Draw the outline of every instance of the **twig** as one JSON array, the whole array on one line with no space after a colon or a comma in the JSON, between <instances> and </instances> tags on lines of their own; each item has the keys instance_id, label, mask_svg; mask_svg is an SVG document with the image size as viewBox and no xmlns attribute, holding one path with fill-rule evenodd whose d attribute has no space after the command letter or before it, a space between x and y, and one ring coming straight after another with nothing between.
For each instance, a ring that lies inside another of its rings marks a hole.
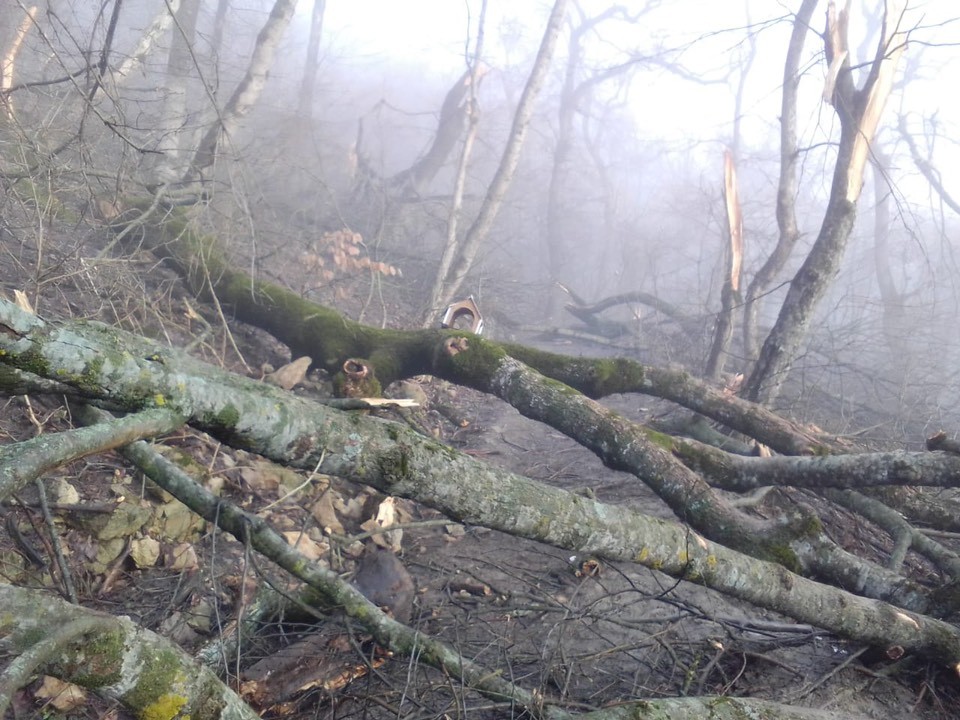
<instances>
[{"instance_id":1,"label":"twig","mask_svg":"<svg viewBox=\"0 0 960 720\"><path fill-rule=\"evenodd\" d=\"M800 699L809 694L839 672L847 667L863 654L868 648L865 646L849 655L844 661L833 668L815 681L804 686L789 696L789 702L795 702Z\"/></svg>"},{"instance_id":2,"label":"twig","mask_svg":"<svg viewBox=\"0 0 960 720\"><path fill-rule=\"evenodd\" d=\"M36 478L35 485L38 493L39 501L44 520L47 526L55 560L60 572L62 581L67 598L72 604L78 604L78 599L71 572L65 557L59 535L56 529L47 501L46 489L41 478Z\"/></svg>"}]
</instances>

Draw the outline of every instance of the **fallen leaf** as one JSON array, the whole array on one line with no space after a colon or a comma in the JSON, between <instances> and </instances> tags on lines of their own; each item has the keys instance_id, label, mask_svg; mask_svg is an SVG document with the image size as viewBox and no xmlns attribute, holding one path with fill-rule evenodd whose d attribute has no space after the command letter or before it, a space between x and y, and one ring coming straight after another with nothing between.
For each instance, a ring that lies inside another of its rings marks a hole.
<instances>
[{"instance_id":1,"label":"fallen leaf","mask_svg":"<svg viewBox=\"0 0 960 720\"><path fill-rule=\"evenodd\" d=\"M311 357L305 356L293 361L268 374L264 377L264 381L278 386L287 391L291 390L297 385L302 383L312 362Z\"/></svg>"},{"instance_id":2,"label":"fallen leaf","mask_svg":"<svg viewBox=\"0 0 960 720\"><path fill-rule=\"evenodd\" d=\"M335 508L335 494L332 490L322 494L318 500L311 505L309 509L312 516L324 530L327 534L346 535L345 529L339 519L338 514Z\"/></svg>"},{"instance_id":3,"label":"fallen leaf","mask_svg":"<svg viewBox=\"0 0 960 720\"><path fill-rule=\"evenodd\" d=\"M390 530L385 532L374 532L396 525L396 498L388 497L379 505L376 516L360 524L363 530L374 533L371 537L372 541L379 546L399 553L402 548L402 538L403 534L401 529Z\"/></svg>"},{"instance_id":4,"label":"fallen leaf","mask_svg":"<svg viewBox=\"0 0 960 720\"><path fill-rule=\"evenodd\" d=\"M310 560L321 560L326 556L329 551L329 546L317 542L300 531L289 531L282 533L289 544Z\"/></svg>"},{"instance_id":5,"label":"fallen leaf","mask_svg":"<svg viewBox=\"0 0 960 720\"><path fill-rule=\"evenodd\" d=\"M41 685L33 695L37 699L46 701L57 710L61 712L68 712L78 707L86 702L86 692L78 686L58 679L51 676L44 676Z\"/></svg>"},{"instance_id":6,"label":"fallen leaf","mask_svg":"<svg viewBox=\"0 0 960 720\"><path fill-rule=\"evenodd\" d=\"M190 543L182 543L175 546L168 551L167 558L167 567L173 570L190 570L195 569L199 566L198 559L195 548Z\"/></svg>"}]
</instances>

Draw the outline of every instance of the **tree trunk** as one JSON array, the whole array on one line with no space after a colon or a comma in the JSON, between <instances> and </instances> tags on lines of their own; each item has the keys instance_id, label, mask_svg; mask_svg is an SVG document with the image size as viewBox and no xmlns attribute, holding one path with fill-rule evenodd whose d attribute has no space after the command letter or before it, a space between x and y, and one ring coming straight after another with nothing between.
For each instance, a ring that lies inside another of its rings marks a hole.
<instances>
[{"instance_id":1,"label":"tree trunk","mask_svg":"<svg viewBox=\"0 0 960 720\"><path fill-rule=\"evenodd\" d=\"M227 17L230 7L230 0L218 0L213 23L213 30L210 41L211 53L215 66L219 66L220 59L225 31L227 22Z\"/></svg>"},{"instance_id":2,"label":"tree trunk","mask_svg":"<svg viewBox=\"0 0 960 720\"><path fill-rule=\"evenodd\" d=\"M515 173L533 112L534 103L545 82L559 33L568 0L555 0L541 43L538 53L514 116L509 138L499 165L476 218L467 232L457 256L446 275L435 277L429 298L427 312L435 312L448 305L460 289L473 265L480 247L487 236L499 211Z\"/></svg>"},{"instance_id":3,"label":"tree trunk","mask_svg":"<svg viewBox=\"0 0 960 720\"><path fill-rule=\"evenodd\" d=\"M459 226L463 210L463 198L466 190L467 172L473 148L479 128L479 108L476 94L482 58L487 2L483 0L479 19L476 44L469 75L470 79L470 95L467 101L467 112L468 126L458 162L450 208L448 216L446 238L440 261L436 273L436 277L446 277L460 249L459 234ZM422 327L430 327L436 325L436 310L429 306L424 309L421 319Z\"/></svg>"},{"instance_id":4,"label":"tree trunk","mask_svg":"<svg viewBox=\"0 0 960 720\"><path fill-rule=\"evenodd\" d=\"M5 609L0 618L0 636L19 651L19 660L0 676L0 715L4 715L14 691L27 684L35 674L50 673L62 680L97 690L100 694L116 700L137 717L152 718L190 717L199 720L255 720L260 717L208 669L200 666L177 646L159 635L138 626L130 619L93 611L60 600L43 591L15 587L0 582L0 605Z\"/></svg>"},{"instance_id":5,"label":"tree trunk","mask_svg":"<svg viewBox=\"0 0 960 720\"><path fill-rule=\"evenodd\" d=\"M757 330L758 300L786 263L799 236L795 212L797 189L797 167L799 159L797 140L797 95L800 78L800 59L806 36L810 29L810 21L818 0L804 0L795 18L785 64L780 119L780 168L776 206L776 212L779 234L776 246L748 286L744 303L743 326L743 342L745 359L748 364L754 362L757 355Z\"/></svg>"},{"instance_id":6,"label":"tree trunk","mask_svg":"<svg viewBox=\"0 0 960 720\"><path fill-rule=\"evenodd\" d=\"M145 59L156 46L161 38L167 33L180 6L182 0L167 0L142 35L135 48L111 74L111 81L116 85L121 85L129 79L135 69L142 66Z\"/></svg>"},{"instance_id":7,"label":"tree trunk","mask_svg":"<svg viewBox=\"0 0 960 720\"><path fill-rule=\"evenodd\" d=\"M952 665L960 663L960 632L948 623L808 580L775 563L752 558L695 534L685 525L654 519L626 507L609 505L500 470L450 450L404 426L341 412L288 394L278 388L220 371L177 350L100 324L69 322L57 327L0 300L0 344L3 365L17 370L28 383L31 368L62 380L73 397L134 410L158 404L185 415L189 423L227 443L287 464L372 485L390 494L413 498L464 522L494 528L597 557L637 562L678 578L689 579L750 602L880 647L897 646ZM565 412L553 401L570 393L557 383L531 384L535 377L511 358L491 354L492 370L487 389L515 399L521 409L538 407ZM636 442L624 443L626 427L615 430L590 430L607 448L637 455L657 473L670 467L669 452L644 449ZM202 502L204 517L222 516L242 533L247 525L208 491L196 500L178 491L183 502ZM583 424L590 404L572 397L565 422ZM439 361L457 367L460 352ZM487 353L482 342L475 352ZM259 534L256 523L248 532Z\"/></svg>"},{"instance_id":8,"label":"tree trunk","mask_svg":"<svg viewBox=\"0 0 960 720\"><path fill-rule=\"evenodd\" d=\"M906 42L906 32L900 29L902 8L889 9L884 19L884 28L869 75L862 89L855 89L850 62L844 10L836 17L829 15L826 35L827 57L831 64L827 90L840 120L841 134L831 193L824 220L815 244L791 284L776 323L765 341L755 366L744 388L745 396L754 401L769 402L778 396L811 321L817 304L835 277L855 220L857 202L862 186L865 165L881 114L891 89L896 68Z\"/></svg>"},{"instance_id":9,"label":"tree trunk","mask_svg":"<svg viewBox=\"0 0 960 720\"><path fill-rule=\"evenodd\" d=\"M0 98L3 104L3 111L7 120L13 121L15 117L13 102L9 92L13 85L17 57L23 42L27 34L35 21L38 10L38 6L32 6L27 9L18 26L14 36L0 58Z\"/></svg>"},{"instance_id":10,"label":"tree trunk","mask_svg":"<svg viewBox=\"0 0 960 720\"><path fill-rule=\"evenodd\" d=\"M298 105L298 117L308 122L312 121L314 96L319 69L320 46L322 37L323 23L326 5L326 0L314 0L312 10L306 57Z\"/></svg>"},{"instance_id":11,"label":"tree trunk","mask_svg":"<svg viewBox=\"0 0 960 720\"><path fill-rule=\"evenodd\" d=\"M256 103L266 84L268 75L281 40L293 16L296 0L276 0L267 21L259 32L253 53L246 72L216 121L204 134L189 166L180 181L184 186L205 180L208 172L215 164L220 143L224 136L228 138L236 132L242 119Z\"/></svg>"},{"instance_id":12,"label":"tree trunk","mask_svg":"<svg viewBox=\"0 0 960 720\"><path fill-rule=\"evenodd\" d=\"M186 129L189 125L187 112L188 102L188 89L191 79L195 74L195 57L193 46L200 5L200 0L181 0L180 6L173 18L173 30L168 60L161 116L158 124L161 134L155 149L159 154L154 170L154 182L159 185L173 183L187 168L187 143L192 140Z\"/></svg>"},{"instance_id":13,"label":"tree trunk","mask_svg":"<svg viewBox=\"0 0 960 720\"><path fill-rule=\"evenodd\" d=\"M721 295L721 307L718 314L713 339L704 372L705 377L715 381L719 379L723 370L730 342L732 338L734 305L739 303L743 256L743 221L736 177L735 154L730 149L724 155L724 193L727 243L725 254L726 264Z\"/></svg>"}]
</instances>

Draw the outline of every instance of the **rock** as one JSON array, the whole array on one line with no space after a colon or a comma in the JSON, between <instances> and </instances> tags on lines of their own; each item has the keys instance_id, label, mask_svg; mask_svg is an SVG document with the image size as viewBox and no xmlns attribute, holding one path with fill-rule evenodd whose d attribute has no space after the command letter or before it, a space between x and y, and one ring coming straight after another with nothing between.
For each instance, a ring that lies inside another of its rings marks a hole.
<instances>
[{"instance_id":1,"label":"rock","mask_svg":"<svg viewBox=\"0 0 960 720\"><path fill-rule=\"evenodd\" d=\"M361 557L354 581L356 586L370 601L391 613L394 618L401 622L407 623L411 617L415 586L414 581L399 558L391 551L369 544Z\"/></svg>"}]
</instances>

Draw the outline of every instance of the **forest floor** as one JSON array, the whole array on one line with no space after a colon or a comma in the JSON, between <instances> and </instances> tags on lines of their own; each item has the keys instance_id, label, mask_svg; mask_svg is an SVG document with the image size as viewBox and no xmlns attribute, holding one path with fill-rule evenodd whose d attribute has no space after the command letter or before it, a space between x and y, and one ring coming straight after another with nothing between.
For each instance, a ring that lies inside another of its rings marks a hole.
<instances>
[{"instance_id":1,"label":"forest floor","mask_svg":"<svg viewBox=\"0 0 960 720\"><path fill-rule=\"evenodd\" d=\"M960 688L939 669L907 659L895 664L823 632L639 566L575 557L565 551L480 528L440 522L435 512L402 500L396 505L402 520L415 524L403 532L401 555L418 588L412 625L455 645L463 655L572 710L602 707L634 699L711 694L755 697L833 711L840 717L912 717L935 720L957 717ZM215 640L225 626L248 606L252 589L268 577L280 588L295 593L297 586L246 554L242 545L175 512L176 502L149 487L116 456L88 458L60 470L46 482L81 602L130 617L195 651ZM175 277L146 256L87 265L67 246L45 248L45 255L0 233L0 289L9 300L15 288L28 292L45 318L93 318L184 346L200 338L194 353L208 361L258 378L261 363L284 364L286 350L263 332L222 318L187 297ZM426 402L413 419L433 435L477 459L538 480L674 520L670 510L634 476L607 469L592 453L550 428L524 418L500 400L427 378L416 379ZM305 535L321 561L348 574L360 553L357 542L338 552L324 528L355 534L384 501L375 492L330 478L304 479L189 430L166 441L191 455L205 483L270 520L294 540ZM395 657L335 690L288 688L264 704L265 717L509 717L510 710L467 692L434 671ZM319 630L301 620L283 619L265 628L264 638L223 659L232 684L238 686L250 667L290 645L298 648L299 666L361 666L370 647L351 640L345 622L334 614L320 625L331 640L319 644L304 641ZM30 488L7 508L0 536L0 579L59 590L62 578L54 565L31 566L23 542L44 559L47 530L33 504L36 492ZM0 400L0 442L8 443L72 426L59 400L12 398ZM91 699L59 711L36 683L18 697L18 717L124 717L120 710ZM648 397L623 396L604 401L617 410L642 421L671 410ZM135 521L127 528L104 529L99 508L130 504ZM837 519L832 525L846 543L870 543L872 530ZM562 353L591 355L596 348L520 338ZM159 542L159 558L138 560L134 551L147 536ZM301 392L325 392L323 379Z\"/></svg>"}]
</instances>

